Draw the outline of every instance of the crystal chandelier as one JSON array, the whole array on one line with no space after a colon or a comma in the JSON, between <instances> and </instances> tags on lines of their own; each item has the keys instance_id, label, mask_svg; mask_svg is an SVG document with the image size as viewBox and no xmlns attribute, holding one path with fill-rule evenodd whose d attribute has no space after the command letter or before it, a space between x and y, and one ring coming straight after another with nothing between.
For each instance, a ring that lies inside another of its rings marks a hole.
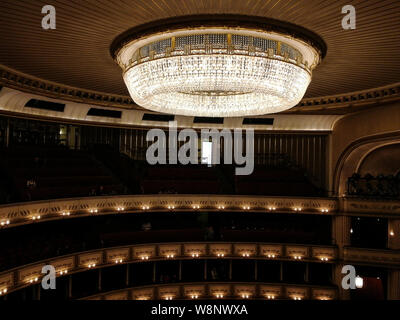
<instances>
[{"instance_id":1,"label":"crystal chandelier","mask_svg":"<svg viewBox=\"0 0 400 320\"><path fill-rule=\"evenodd\" d=\"M154 111L179 115L192 116L222 117L253 116L279 112L297 105L303 97L311 81L313 69L321 62L322 50L311 41L306 41L304 37L296 38L293 33L278 32L273 28L261 28L253 25L244 27L241 23L228 23L217 18L214 23L202 24L174 25L154 30L154 26L149 30L137 32L133 37L125 35L113 45L112 52L115 59L122 69L124 80L131 96L136 103L144 108Z\"/></svg>"}]
</instances>

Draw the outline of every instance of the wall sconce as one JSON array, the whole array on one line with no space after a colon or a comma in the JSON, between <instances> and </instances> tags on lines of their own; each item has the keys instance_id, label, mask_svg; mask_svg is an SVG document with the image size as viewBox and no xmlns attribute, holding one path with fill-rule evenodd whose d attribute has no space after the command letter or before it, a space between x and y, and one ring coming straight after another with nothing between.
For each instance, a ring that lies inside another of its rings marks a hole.
<instances>
[{"instance_id":1,"label":"wall sconce","mask_svg":"<svg viewBox=\"0 0 400 320\"><path fill-rule=\"evenodd\" d=\"M357 276L355 280L355 282L356 288L360 289L363 288L364 282L363 278L359 276Z\"/></svg>"},{"instance_id":2,"label":"wall sconce","mask_svg":"<svg viewBox=\"0 0 400 320\"><path fill-rule=\"evenodd\" d=\"M33 278L29 280L27 281L32 284L33 283L34 283L38 281L38 277L34 277L36 278Z\"/></svg>"},{"instance_id":3,"label":"wall sconce","mask_svg":"<svg viewBox=\"0 0 400 320\"><path fill-rule=\"evenodd\" d=\"M10 224L10 220L4 220L6 221L2 221L0 224L2 226L9 225Z\"/></svg>"}]
</instances>

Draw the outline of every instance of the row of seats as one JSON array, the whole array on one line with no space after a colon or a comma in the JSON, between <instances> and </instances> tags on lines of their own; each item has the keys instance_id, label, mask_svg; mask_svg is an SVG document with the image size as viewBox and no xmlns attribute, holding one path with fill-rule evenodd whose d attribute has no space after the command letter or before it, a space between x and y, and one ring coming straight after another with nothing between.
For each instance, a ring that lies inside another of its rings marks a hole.
<instances>
[{"instance_id":1,"label":"row of seats","mask_svg":"<svg viewBox=\"0 0 400 320\"><path fill-rule=\"evenodd\" d=\"M4 150L1 157L2 162L7 174L12 182L16 195L16 201L27 200L27 201L36 200L72 197L79 197L92 195L109 194L118 194L122 193L124 189L122 184L104 167L88 153L83 151L71 150L61 147L15 147Z\"/></svg>"}]
</instances>

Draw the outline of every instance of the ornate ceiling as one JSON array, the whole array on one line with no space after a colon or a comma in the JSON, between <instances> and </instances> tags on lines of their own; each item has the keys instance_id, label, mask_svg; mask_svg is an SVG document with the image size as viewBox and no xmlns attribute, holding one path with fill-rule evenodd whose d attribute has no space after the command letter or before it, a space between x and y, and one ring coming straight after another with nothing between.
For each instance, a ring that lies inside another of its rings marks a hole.
<instances>
[{"instance_id":1,"label":"ornate ceiling","mask_svg":"<svg viewBox=\"0 0 400 320\"><path fill-rule=\"evenodd\" d=\"M193 14L209 14L224 13L254 15L276 19L296 24L311 30L323 38L328 48L327 54L321 65L315 70L312 81L305 98L333 95L385 86L400 81L400 1L386 0L360 0L356 1L340 0L183 0L59 0L50 2L57 10L57 30L43 30L41 26L42 14L41 9L48 2L35 0L2 0L0 4L0 21L1 29L0 64L36 77L87 90L99 91L109 94L128 95L120 70L111 57L109 51L112 41L123 32L135 26L163 18ZM356 30L344 30L340 22L345 15L341 13L342 7L350 3L355 6L357 14Z\"/></svg>"}]
</instances>

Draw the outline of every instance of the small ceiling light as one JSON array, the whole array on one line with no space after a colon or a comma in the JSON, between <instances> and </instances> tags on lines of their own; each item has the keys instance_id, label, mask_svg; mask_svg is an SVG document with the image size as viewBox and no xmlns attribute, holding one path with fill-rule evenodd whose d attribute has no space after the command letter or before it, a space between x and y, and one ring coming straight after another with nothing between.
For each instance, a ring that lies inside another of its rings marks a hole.
<instances>
[{"instance_id":1,"label":"small ceiling light","mask_svg":"<svg viewBox=\"0 0 400 320\"><path fill-rule=\"evenodd\" d=\"M268 207L268 210L271 211L275 211L276 209L276 207Z\"/></svg>"},{"instance_id":2,"label":"small ceiling light","mask_svg":"<svg viewBox=\"0 0 400 320\"><path fill-rule=\"evenodd\" d=\"M352 228L350 230L351 235L352 233L353 235L353 231L354 232Z\"/></svg>"},{"instance_id":3,"label":"small ceiling light","mask_svg":"<svg viewBox=\"0 0 400 320\"><path fill-rule=\"evenodd\" d=\"M393 230L391 232L390 230L390 235L392 238L395 234Z\"/></svg>"},{"instance_id":4,"label":"small ceiling light","mask_svg":"<svg viewBox=\"0 0 400 320\"><path fill-rule=\"evenodd\" d=\"M248 294L243 294L240 296L244 299L249 299L250 295Z\"/></svg>"},{"instance_id":5,"label":"small ceiling light","mask_svg":"<svg viewBox=\"0 0 400 320\"><path fill-rule=\"evenodd\" d=\"M123 211L126 209L123 207L119 207L118 206L117 211Z\"/></svg>"},{"instance_id":6,"label":"small ceiling light","mask_svg":"<svg viewBox=\"0 0 400 320\"><path fill-rule=\"evenodd\" d=\"M267 295L267 299L272 300L276 299L275 298L275 295Z\"/></svg>"},{"instance_id":7,"label":"small ceiling light","mask_svg":"<svg viewBox=\"0 0 400 320\"><path fill-rule=\"evenodd\" d=\"M275 254L272 254L271 253L267 254L267 257L270 258L275 258L276 257Z\"/></svg>"},{"instance_id":8,"label":"small ceiling light","mask_svg":"<svg viewBox=\"0 0 400 320\"><path fill-rule=\"evenodd\" d=\"M220 293L219 293L215 294L215 295L217 299L221 299L224 298L224 294Z\"/></svg>"},{"instance_id":9,"label":"small ceiling light","mask_svg":"<svg viewBox=\"0 0 400 320\"><path fill-rule=\"evenodd\" d=\"M225 209L225 206L218 206L218 209L221 210Z\"/></svg>"},{"instance_id":10,"label":"small ceiling light","mask_svg":"<svg viewBox=\"0 0 400 320\"><path fill-rule=\"evenodd\" d=\"M294 208L294 211L299 212L297 211L302 211L302 208L298 207Z\"/></svg>"},{"instance_id":11,"label":"small ceiling light","mask_svg":"<svg viewBox=\"0 0 400 320\"><path fill-rule=\"evenodd\" d=\"M321 257L320 260L323 261L328 261L329 260L328 257Z\"/></svg>"},{"instance_id":12,"label":"small ceiling light","mask_svg":"<svg viewBox=\"0 0 400 320\"><path fill-rule=\"evenodd\" d=\"M195 295L191 295L191 299L198 299L199 297L199 295L197 294L193 294Z\"/></svg>"},{"instance_id":13,"label":"small ceiling light","mask_svg":"<svg viewBox=\"0 0 400 320\"><path fill-rule=\"evenodd\" d=\"M330 211L327 209L321 209L321 212L323 213L327 213Z\"/></svg>"},{"instance_id":14,"label":"small ceiling light","mask_svg":"<svg viewBox=\"0 0 400 320\"><path fill-rule=\"evenodd\" d=\"M175 206L171 205L169 205L168 208L170 210L175 209Z\"/></svg>"},{"instance_id":15,"label":"small ceiling light","mask_svg":"<svg viewBox=\"0 0 400 320\"><path fill-rule=\"evenodd\" d=\"M219 257L223 257L226 255L223 253L218 253L217 256Z\"/></svg>"},{"instance_id":16,"label":"small ceiling light","mask_svg":"<svg viewBox=\"0 0 400 320\"><path fill-rule=\"evenodd\" d=\"M149 258L149 256L141 256L141 260L148 260Z\"/></svg>"}]
</instances>

